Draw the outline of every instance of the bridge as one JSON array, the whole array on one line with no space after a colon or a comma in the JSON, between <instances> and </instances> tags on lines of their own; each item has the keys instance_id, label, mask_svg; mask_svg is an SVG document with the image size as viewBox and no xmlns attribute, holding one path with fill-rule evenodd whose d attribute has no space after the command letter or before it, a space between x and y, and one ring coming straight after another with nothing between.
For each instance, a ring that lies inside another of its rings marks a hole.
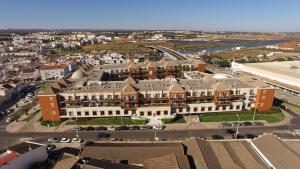
<instances>
[{"instance_id":1,"label":"bridge","mask_svg":"<svg viewBox=\"0 0 300 169\"><path fill-rule=\"evenodd\" d=\"M147 48L151 48L162 52L171 58L175 60L189 60L189 58L174 50L166 47L160 46L146 46Z\"/></svg>"}]
</instances>

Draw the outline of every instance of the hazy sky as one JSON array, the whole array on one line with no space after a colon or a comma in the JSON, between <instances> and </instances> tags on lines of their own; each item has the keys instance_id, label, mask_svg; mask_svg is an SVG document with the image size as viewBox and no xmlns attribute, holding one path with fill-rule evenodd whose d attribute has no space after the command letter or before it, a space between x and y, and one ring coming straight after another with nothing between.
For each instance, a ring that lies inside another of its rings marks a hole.
<instances>
[{"instance_id":1,"label":"hazy sky","mask_svg":"<svg viewBox=\"0 0 300 169\"><path fill-rule=\"evenodd\" d=\"M262 31L283 32L294 31L300 32L300 0L0 0L0 28L82 28L105 29L164 29L218 31Z\"/></svg>"}]
</instances>

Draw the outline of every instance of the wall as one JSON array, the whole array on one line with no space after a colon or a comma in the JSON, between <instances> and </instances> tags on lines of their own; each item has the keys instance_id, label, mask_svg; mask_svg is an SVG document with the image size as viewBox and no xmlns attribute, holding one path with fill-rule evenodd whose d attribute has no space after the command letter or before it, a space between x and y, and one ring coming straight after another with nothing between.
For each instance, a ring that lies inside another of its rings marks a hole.
<instances>
[{"instance_id":1,"label":"wall","mask_svg":"<svg viewBox=\"0 0 300 169\"><path fill-rule=\"evenodd\" d=\"M57 96L55 95L47 95L45 96L38 96L39 102L41 108L43 120L46 121L60 121L60 111L58 103Z\"/></svg>"},{"instance_id":2,"label":"wall","mask_svg":"<svg viewBox=\"0 0 300 169\"><path fill-rule=\"evenodd\" d=\"M258 112L261 112L269 110L273 105L273 103L275 92L276 89L257 89L256 101L256 105L255 105Z\"/></svg>"}]
</instances>

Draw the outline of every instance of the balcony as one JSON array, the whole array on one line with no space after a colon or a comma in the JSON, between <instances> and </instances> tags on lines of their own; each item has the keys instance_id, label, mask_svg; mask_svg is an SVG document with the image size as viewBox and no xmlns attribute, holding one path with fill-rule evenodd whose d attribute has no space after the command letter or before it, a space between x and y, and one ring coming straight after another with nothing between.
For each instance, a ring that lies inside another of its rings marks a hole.
<instances>
[{"instance_id":1,"label":"balcony","mask_svg":"<svg viewBox=\"0 0 300 169\"><path fill-rule=\"evenodd\" d=\"M221 102L223 101L218 101L214 103L218 106L231 106L232 104L232 102L226 101Z\"/></svg>"}]
</instances>

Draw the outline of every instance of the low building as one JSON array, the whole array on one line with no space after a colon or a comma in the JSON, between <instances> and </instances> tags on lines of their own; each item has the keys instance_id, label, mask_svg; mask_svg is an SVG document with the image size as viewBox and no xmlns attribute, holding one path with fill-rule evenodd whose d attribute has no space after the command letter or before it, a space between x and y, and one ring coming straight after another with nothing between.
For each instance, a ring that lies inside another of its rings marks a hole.
<instances>
[{"instance_id":1,"label":"low building","mask_svg":"<svg viewBox=\"0 0 300 169\"><path fill-rule=\"evenodd\" d=\"M4 152L0 155L0 165L1 169L30 169L33 164L47 160L48 156L46 148L46 145L30 142L25 142L9 148Z\"/></svg>"},{"instance_id":2,"label":"low building","mask_svg":"<svg viewBox=\"0 0 300 169\"><path fill-rule=\"evenodd\" d=\"M73 70L71 66L72 65L64 64L44 64L39 70L41 76L41 80L46 81L51 81L70 76Z\"/></svg>"},{"instance_id":3,"label":"low building","mask_svg":"<svg viewBox=\"0 0 300 169\"><path fill-rule=\"evenodd\" d=\"M38 70L28 69L23 70L19 75L20 80L21 79L23 83L31 83L39 79L40 78L40 74Z\"/></svg>"}]
</instances>

